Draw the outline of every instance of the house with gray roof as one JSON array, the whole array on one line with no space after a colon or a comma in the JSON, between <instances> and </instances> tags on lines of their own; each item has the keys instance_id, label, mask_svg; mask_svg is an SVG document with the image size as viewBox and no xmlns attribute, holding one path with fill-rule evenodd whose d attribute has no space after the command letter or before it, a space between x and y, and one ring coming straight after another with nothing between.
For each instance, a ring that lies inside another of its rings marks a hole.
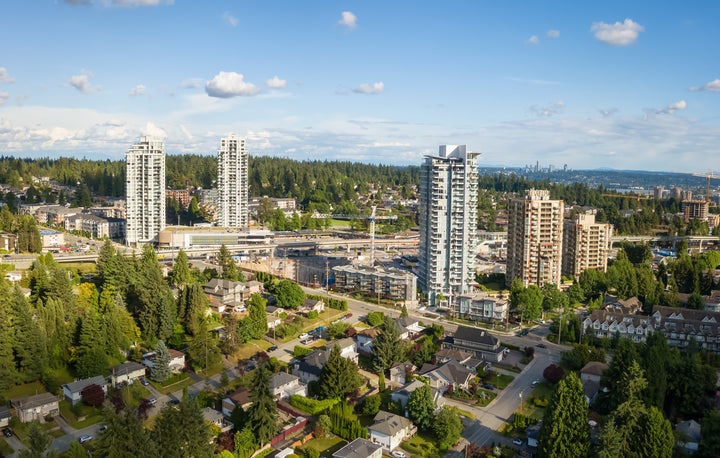
<instances>
[{"instance_id":1,"label":"house with gray roof","mask_svg":"<svg viewBox=\"0 0 720 458\"><path fill-rule=\"evenodd\" d=\"M407 383L391 394L391 400L405 408L409 400L409 398L412 392L421 387L427 385L423 381L416 379ZM439 409L445 404L445 400L441 392L437 389L431 387L434 402L436 407Z\"/></svg>"},{"instance_id":2,"label":"house with gray roof","mask_svg":"<svg viewBox=\"0 0 720 458\"><path fill-rule=\"evenodd\" d=\"M307 396L307 385L300 383L299 377L285 372L279 372L272 377L269 386L270 391L272 391L276 399L282 399L289 398L292 394L296 394L304 396Z\"/></svg>"},{"instance_id":3,"label":"house with gray roof","mask_svg":"<svg viewBox=\"0 0 720 458\"><path fill-rule=\"evenodd\" d=\"M79 380L63 385L63 393L65 398L73 405L75 405L82 400L82 391L90 385L99 385L107 395L107 390L108 382L106 377L98 375L98 376L88 378Z\"/></svg>"},{"instance_id":4,"label":"house with gray roof","mask_svg":"<svg viewBox=\"0 0 720 458\"><path fill-rule=\"evenodd\" d=\"M461 389L466 391L469 383L476 374L455 361L451 360L441 365L434 369L422 374L429 382L431 387L436 389L442 393L446 392L450 386L454 390Z\"/></svg>"},{"instance_id":5,"label":"house with gray roof","mask_svg":"<svg viewBox=\"0 0 720 458\"><path fill-rule=\"evenodd\" d=\"M110 381L113 388L119 384L125 383L130 384L146 375L146 367L139 363L132 361L127 361L112 368L111 371Z\"/></svg>"},{"instance_id":6,"label":"house with gray roof","mask_svg":"<svg viewBox=\"0 0 720 458\"><path fill-rule=\"evenodd\" d=\"M45 416L55 416L59 414L59 401L58 397L50 393L46 392L31 396L25 396L11 399L11 404L15 409L17 415L21 422L26 423L36 420L42 422Z\"/></svg>"},{"instance_id":7,"label":"house with gray roof","mask_svg":"<svg viewBox=\"0 0 720 458\"><path fill-rule=\"evenodd\" d=\"M358 438L343 447L332 455L333 458L382 458L382 447L367 440L366 439Z\"/></svg>"},{"instance_id":8,"label":"house with gray roof","mask_svg":"<svg viewBox=\"0 0 720 458\"><path fill-rule=\"evenodd\" d=\"M6 427L10 424L9 423L11 417L11 414L9 408L5 406L0 406L0 427Z\"/></svg>"},{"instance_id":9,"label":"house with gray roof","mask_svg":"<svg viewBox=\"0 0 720 458\"><path fill-rule=\"evenodd\" d=\"M417 431L417 429L410 420L404 417L384 411L379 411L374 418L374 424L368 427L371 442L380 445L384 450L391 451L398 447L401 442L413 436Z\"/></svg>"},{"instance_id":10,"label":"house with gray roof","mask_svg":"<svg viewBox=\"0 0 720 458\"><path fill-rule=\"evenodd\" d=\"M470 353L474 356L487 361L500 362L503 357L503 349L498 338L483 329L464 326L459 326L455 332L454 336L447 338L443 345L444 348L456 349Z\"/></svg>"}]
</instances>

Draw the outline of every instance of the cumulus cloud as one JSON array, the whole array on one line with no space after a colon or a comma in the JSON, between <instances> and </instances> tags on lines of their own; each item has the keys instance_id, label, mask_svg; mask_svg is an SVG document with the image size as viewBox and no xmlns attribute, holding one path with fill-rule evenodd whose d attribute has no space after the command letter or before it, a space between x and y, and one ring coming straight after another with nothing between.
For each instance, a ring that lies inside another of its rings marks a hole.
<instances>
[{"instance_id":1,"label":"cumulus cloud","mask_svg":"<svg viewBox=\"0 0 720 458\"><path fill-rule=\"evenodd\" d=\"M208 96L220 98L229 98L239 96L251 96L255 95L259 92L259 88L253 84L245 81L243 74L232 72L227 72L221 71L209 81L205 84L205 89Z\"/></svg>"},{"instance_id":2,"label":"cumulus cloud","mask_svg":"<svg viewBox=\"0 0 720 458\"><path fill-rule=\"evenodd\" d=\"M686 100L681 100L670 104L664 108L660 109L651 109L650 112L657 114L673 114L678 111L686 109L687 105Z\"/></svg>"},{"instance_id":3,"label":"cumulus cloud","mask_svg":"<svg viewBox=\"0 0 720 458\"><path fill-rule=\"evenodd\" d=\"M563 101L556 101L548 104L548 105L540 107L535 105L530 107L530 111L536 114L538 117L547 118L561 113L564 108L565 104Z\"/></svg>"},{"instance_id":4,"label":"cumulus cloud","mask_svg":"<svg viewBox=\"0 0 720 458\"><path fill-rule=\"evenodd\" d=\"M12 83L16 80L10 76L5 67L0 67L0 83Z\"/></svg>"},{"instance_id":5,"label":"cumulus cloud","mask_svg":"<svg viewBox=\"0 0 720 458\"><path fill-rule=\"evenodd\" d=\"M226 11L222 14L222 18L225 22L234 27L238 25L238 19L231 14L231 13Z\"/></svg>"},{"instance_id":6,"label":"cumulus cloud","mask_svg":"<svg viewBox=\"0 0 720 458\"><path fill-rule=\"evenodd\" d=\"M2 106L5 104L9 97L9 93L7 92L0 92L0 106Z\"/></svg>"},{"instance_id":7,"label":"cumulus cloud","mask_svg":"<svg viewBox=\"0 0 720 458\"><path fill-rule=\"evenodd\" d=\"M716 79L709 82L702 86L698 87L694 86L690 88L693 91L701 91L720 92L720 79ZM2 72L3 68L0 68L0 81L2 81Z\"/></svg>"},{"instance_id":8,"label":"cumulus cloud","mask_svg":"<svg viewBox=\"0 0 720 458\"><path fill-rule=\"evenodd\" d=\"M555 29L551 29L546 32L546 36L549 38L555 39L560 37L560 31Z\"/></svg>"},{"instance_id":9,"label":"cumulus cloud","mask_svg":"<svg viewBox=\"0 0 720 458\"><path fill-rule=\"evenodd\" d=\"M610 24L603 22L596 22L592 24L591 29L597 39L604 43L615 46L626 46L634 43L637 39L640 32L644 31L645 27L628 18L621 22L617 22Z\"/></svg>"},{"instance_id":10,"label":"cumulus cloud","mask_svg":"<svg viewBox=\"0 0 720 458\"><path fill-rule=\"evenodd\" d=\"M384 82L376 82L371 84L369 83L364 83L359 86L353 90L353 92L363 94L368 94L373 95L382 93L384 90Z\"/></svg>"},{"instance_id":11,"label":"cumulus cloud","mask_svg":"<svg viewBox=\"0 0 720 458\"><path fill-rule=\"evenodd\" d=\"M525 41L527 42L525 43L532 45L537 45L539 44L539 40L538 36L534 35L533 35Z\"/></svg>"},{"instance_id":12,"label":"cumulus cloud","mask_svg":"<svg viewBox=\"0 0 720 458\"><path fill-rule=\"evenodd\" d=\"M144 95L146 92L146 86L142 84L139 84L134 87L129 93L130 96L137 96Z\"/></svg>"},{"instance_id":13,"label":"cumulus cloud","mask_svg":"<svg viewBox=\"0 0 720 458\"><path fill-rule=\"evenodd\" d=\"M91 72L84 71L79 75L75 75L70 78L69 83L74 88L83 93L91 93L96 91L100 91L98 87L93 87L90 82L89 79L93 76Z\"/></svg>"},{"instance_id":14,"label":"cumulus cloud","mask_svg":"<svg viewBox=\"0 0 720 458\"><path fill-rule=\"evenodd\" d=\"M286 80L282 79L280 79L277 75L272 78L267 80L266 83L267 86L274 89L284 88L286 85Z\"/></svg>"},{"instance_id":15,"label":"cumulus cloud","mask_svg":"<svg viewBox=\"0 0 720 458\"><path fill-rule=\"evenodd\" d=\"M143 134L154 138L159 140L163 140L167 138L168 134L165 130L157 126L153 122L148 122L143 130Z\"/></svg>"},{"instance_id":16,"label":"cumulus cloud","mask_svg":"<svg viewBox=\"0 0 720 458\"><path fill-rule=\"evenodd\" d=\"M357 19L356 15L349 11L343 11L341 17L339 24L348 27L349 29L353 29L356 27L356 23Z\"/></svg>"}]
</instances>

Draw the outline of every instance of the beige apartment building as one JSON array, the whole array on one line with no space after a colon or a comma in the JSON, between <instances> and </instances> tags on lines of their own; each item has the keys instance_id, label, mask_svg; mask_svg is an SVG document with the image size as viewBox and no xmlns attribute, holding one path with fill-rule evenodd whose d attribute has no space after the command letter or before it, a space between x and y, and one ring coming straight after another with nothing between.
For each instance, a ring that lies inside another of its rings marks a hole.
<instances>
[{"instance_id":1,"label":"beige apartment building","mask_svg":"<svg viewBox=\"0 0 720 458\"><path fill-rule=\"evenodd\" d=\"M586 269L598 269L603 271L607 270L608 251L612 243L611 239L613 231L613 225L605 223L595 223L595 214L579 214L573 219L564 222L562 275L577 277Z\"/></svg>"}]
</instances>

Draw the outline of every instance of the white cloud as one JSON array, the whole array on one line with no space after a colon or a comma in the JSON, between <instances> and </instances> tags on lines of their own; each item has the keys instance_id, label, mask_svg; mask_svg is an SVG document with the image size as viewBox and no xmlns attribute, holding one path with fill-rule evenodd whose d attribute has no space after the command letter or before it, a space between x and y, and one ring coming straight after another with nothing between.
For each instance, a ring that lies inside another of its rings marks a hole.
<instances>
[{"instance_id":1,"label":"white cloud","mask_svg":"<svg viewBox=\"0 0 720 458\"><path fill-rule=\"evenodd\" d=\"M538 117L547 118L561 113L564 108L565 104L562 100L549 103L548 105L542 107L536 106L531 106L530 110L538 116Z\"/></svg>"},{"instance_id":2,"label":"white cloud","mask_svg":"<svg viewBox=\"0 0 720 458\"><path fill-rule=\"evenodd\" d=\"M555 39L560 37L560 31L555 29L551 29L546 32L546 36L549 38L551 38Z\"/></svg>"},{"instance_id":3,"label":"white cloud","mask_svg":"<svg viewBox=\"0 0 720 458\"><path fill-rule=\"evenodd\" d=\"M645 27L628 18L621 22L616 22L612 24L601 22L596 22L592 24L591 29L595 36L598 40L607 44L615 46L626 46L634 43L637 39L640 32L644 31Z\"/></svg>"},{"instance_id":4,"label":"white cloud","mask_svg":"<svg viewBox=\"0 0 720 458\"><path fill-rule=\"evenodd\" d=\"M700 87L696 87L694 86L690 88L693 91L701 91L720 92L720 79L716 79L712 81L711 81ZM1 69L0 69L0 73L3 70Z\"/></svg>"},{"instance_id":5,"label":"white cloud","mask_svg":"<svg viewBox=\"0 0 720 458\"><path fill-rule=\"evenodd\" d=\"M203 80L200 78L191 78L185 80L181 82L180 86L185 89L198 89L202 87L203 85Z\"/></svg>"},{"instance_id":6,"label":"white cloud","mask_svg":"<svg viewBox=\"0 0 720 458\"><path fill-rule=\"evenodd\" d=\"M244 75L236 72L226 72L222 71L205 84L205 89L208 96L222 98L229 98L239 96L252 96L257 94L260 90L255 85L244 80Z\"/></svg>"},{"instance_id":7,"label":"white cloud","mask_svg":"<svg viewBox=\"0 0 720 458\"><path fill-rule=\"evenodd\" d=\"M610 108L606 108L598 109L598 110L602 116L606 118L614 115L619 110L616 108L612 107Z\"/></svg>"},{"instance_id":8,"label":"white cloud","mask_svg":"<svg viewBox=\"0 0 720 458\"><path fill-rule=\"evenodd\" d=\"M528 44L534 45L538 45L539 43L539 38L535 35L533 35L525 41Z\"/></svg>"},{"instance_id":9,"label":"white cloud","mask_svg":"<svg viewBox=\"0 0 720 458\"><path fill-rule=\"evenodd\" d=\"M0 83L12 83L16 80L10 76L5 67L0 67Z\"/></svg>"},{"instance_id":10,"label":"white cloud","mask_svg":"<svg viewBox=\"0 0 720 458\"><path fill-rule=\"evenodd\" d=\"M662 109L651 109L650 112L657 114L672 114L678 111L686 109L687 105L686 101L682 100L670 104Z\"/></svg>"},{"instance_id":11,"label":"white cloud","mask_svg":"<svg viewBox=\"0 0 720 458\"><path fill-rule=\"evenodd\" d=\"M266 81L266 85L271 88L277 89L285 87L287 82L283 79L280 79L277 75L272 78Z\"/></svg>"},{"instance_id":12,"label":"white cloud","mask_svg":"<svg viewBox=\"0 0 720 458\"><path fill-rule=\"evenodd\" d=\"M167 132L163 129L157 126L151 122L147 122L143 131L143 135L147 135L156 139L163 140L167 138L168 136Z\"/></svg>"},{"instance_id":13,"label":"white cloud","mask_svg":"<svg viewBox=\"0 0 720 458\"><path fill-rule=\"evenodd\" d=\"M0 92L0 106L2 106L5 104L9 97L9 93L7 92Z\"/></svg>"},{"instance_id":14,"label":"white cloud","mask_svg":"<svg viewBox=\"0 0 720 458\"><path fill-rule=\"evenodd\" d=\"M349 11L343 11L341 17L339 24L348 27L349 29L353 29L356 27L356 23L357 19L356 15Z\"/></svg>"},{"instance_id":15,"label":"white cloud","mask_svg":"<svg viewBox=\"0 0 720 458\"><path fill-rule=\"evenodd\" d=\"M369 83L364 83L359 86L353 90L353 92L363 94L368 94L373 95L382 93L384 90L384 82L376 82L371 84Z\"/></svg>"},{"instance_id":16,"label":"white cloud","mask_svg":"<svg viewBox=\"0 0 720 458\"><path fill-rule=\"evenodd\" d=\"M238 25L238 19L231 14L232 13L225 11L222 15L223 20L229 24L230 25L234 27Z\"/></svg>"},{"instance_id":17,"label":"white cloud","mask_svg":"<svg viewBox=\"0 0 720 458\"><path fill-rule=\"evenodd\" d=\"M81 75L75 75L70 78L69 83L70 85L79 91L85 93L90 93L95 92L100 90L99 87L93 87L90 82L89 79L94 75L90 72L83 70Z\"/></svg>"},{"instance_id":18,"label":"white cloud","mask_svg":"<svg viewBox=\"0 0 720 458\"><path fill-rule=\"evenodd\" d=\"M129 95L132 96L137 96L144 95L146 92L146 86L142 84L138 84L140 85L136 85L130 92Z\"/></svg>"}]
</instances>

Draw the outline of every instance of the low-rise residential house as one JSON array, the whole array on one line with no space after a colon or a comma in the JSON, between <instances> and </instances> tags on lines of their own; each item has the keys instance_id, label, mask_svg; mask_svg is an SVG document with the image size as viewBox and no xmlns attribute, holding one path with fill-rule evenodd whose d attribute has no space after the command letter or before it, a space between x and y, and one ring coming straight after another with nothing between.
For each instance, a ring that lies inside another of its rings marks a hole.
<instances>
[{"instance_id":1,"label":"low-rise residential house","mask_svg":"<svg viewBox=\"0 0 720 458\"><path fill-rule=\"evenodd\" d=\"M209 407L205 407L202 412L204 420L209 424L215 426L219 428L221 432L226 432L231 430L233 426L232 423L228 422L223 415L223 413Z\"/></svg>"},{"instance_id":2,"label":"low-rise residential house","mask_svg":"<svg viewBox=\"0 0 720 458\"><path fill-rule=\"evenodd\" d=\"M59 414L59 401L58 397L50 393L46 392L31 396L25 396L11 399L11 404L15 409L18 417L21 422L26 423L36 420L42 422L45 416L55 416Z\"/></svg>"},{"instance_id":3,"label":"low-rise residential house","mask_svg":"<svg viewBox=\"0 0 720 458\"><path fill-rule=\"evenodd\" d=\"M612 312L626 314L636 314L642 312L642 302L636 297L632 297L624 300L613 296L606 296L603 302L603 309Z\"/></svg>"},{"instance_id":4,"label":"low-rise residential house","mask_svg":"<svg viewBox=\"0 0 720 458\"><path fill-rule=\"evenodd\" d=\"M174 349L168 349L169 357L170 355L169 366L171 372L176 374L182 372L185 368L185 353ZM155 352L143 354L142 364L146 366L150 369L154 368L155 362Z\"/></svg>"},{"instance_id":5,"label":"low-rise residential house","mask_svg":"<svg viewBox=\"0 0 720 458\"><path fill-rule=\"evenodd\" d=\"M96 376L89 378L79 380L63 385L63 393L65 398L73 405L75 405L82 400L82 391L90 385L99 385L107 395L107 390L108 382L106 377L102 376Z\"/></svg>"},{"instance_id":6,"label":"low-rise residential house","mask_svg":"<svg viewBox=\"0 0 720 458\"><path fill-rule=\"evenodd\" d=\"M331 456L334 458L381 458L383 449L381 445L373 443L365 439L357 438L337 451Z\"/></svg>"},{"instance_id":7,"label":"low-rise residential house","mask_svg":"<svg viewBox=\"0 0 720 458\"><path fill-rule=\"evenodd\" d=\"M291 395L296 394L303 396L307 396L307 386L300 383L299 377L285 372L279 372L273 376L270 382L269 387L276 399L282 399L289 398Z\"/></svg>"},{"instance_id":8,"label":"low-rise residential house","mask_svg":"<svg viewBox=\"0 0 720 458\"><path fill-rule=\"evenodd\" d=\"M593 402L599 390L601 377L604 371L608 369L608 365L606 363L595 361L590 361L581 369L580 374L581 381L585 395L586 401L590 404Z\"/></svg>"},{"instance_id":9,"label":"low-rise residential house","mask_svg":"<svg viewBox=\"0 0 720 458\"><path fill-rule=\"evenodd\" d=\"M246 411L250 407L252 403L250 395L250 390L246 387L240 387L222 400L222 414L227 417L231 416L233 410L238 407Z\"/></svg>"},{"instance_id":10,"label":"low-rise residential house","mask_svg":"<svg viewBox=\"0 0 720 458\"><path fill-rule=\"evenodd\" d=\"M506 320L508 316L509 306L509 301L504 298L493 297L484 292L457 295L454 299L454 306L457 316L470 320L493 321L497 321L501 322Z\"/></svg>"},{"instance_id":11,"label":"low-rise residential house","mask_svg":"<svg viewBox=\"0 0 720 458\"><path fill-rule=\"evenodd\" d=\"M438 350L435 354L435 359L437 364L441 364L445 363L449 361L455 361L459 363L462 363L472 358L472 354L465 351L453 348L445 348Z\"/></svg>"},{"instance_id":12,"label":"low-rise residential house","mask_svg":"<svg viewBox=\"0 0 720 458\"><path fill-rule=\"evenodd\" d=\"M356 334L356 346L358 353L363 354L369 356L373 354L372 346L375 338L380 334L380 330L376 328L368 328L362 330Z\"/></svg>"},{"instance_id":13,"label":"low-rise residential house","mask_svg":"<svg viewBox=\"0 0 720 458\"><path fill-rule=\"evenodd\" d=\"M301 383L306 384L310 382L319 380L320 374L329 356L329 351L325 350L316 350L306 355L303 359L292 362L292 374L298 377Z\"/></svg>"},{"instance_id":14,"label":"low-rise residential house","mask_svg":"<svg viewBox=\"0 0 720 458\"><path fill-rule=\"evenodd\" d=\"M222 314L228 309L233 309L235 306L244 304L243 297L243 293L245 289L245 283L237 281L226 280L217 278L212 278L204 287L204 291L209 300L211 308L214 312Z\"/></svg>"},{"instance_id":15,"label":"low-rise residential house","mask_svg":"<svg viewBox=\"0 0 720 458\"><path fill-rule=\"evenodd\" d=\"M268 329L274 329L282 324L282 319L276 316L271 314L267 314L267 325Z\"/></svg>"},{"instance_id":16,"label":"low-rise residential house","mask_svg":"<svg viewBox=\"0 0 720 458\"><path fill-rule=\"evenodd\" d=\"M307 314L313 311L320 313L325 310L325 305L323 300L307 298L303 303L300 308L300 312Z\"/></svg>"},{"instance_id":17,"label":"low-rise residential house","mask_svg":"<svg viewBox=\"0 0 720 458\"><path fill-rule=\"evenodd\" d=\"M334 341L328 343L328 349L332 346L338 346L340 350L341 356L352 361L356 363L358 362L358 354L356 350L356 342L350 337L345 338Z\"/></svg>"},{"instance_id":18,"label":"low-rise residential house","mask_svg":"<svg viewBox=\"0 0 720 458\"><path fill-rule=\"evenodd\" d=\"M253 294L264 294L264 285L261 281L252 280L245 283L245 288L242 294L243 301L248 301Z\"/></svg>"},{"instance_id":19,"label":"low-rise residential house","mask_svg":"<svg viewBox=\"0 0 720 458\"><path fill-rule=\"evenodd\" d=\"M699 423L692 419L676 424L675 428L677 432L677 440L676 445L683 450L686 454L691 455L697 452L702 439L701 426Z\"/></svg>"},{"instance_id":20,"label":"low-rise residential house","mask_svg":"<svg viewBox=\"0 0 720 458\"><path fill-rule=\"evenodd\" d=\"M396 383L400 385L404 385L409 377L415 370L415 366L411 363L406 361L406 362L397 363L397 364L390 368L390 382Z\"/></svg>"},{"instance_id":21,"label":"low-rise residential house","mask_svg":"<svg viewBox=\"0 0 720 458\"><path fill-rule=\"evenodd\" d=\"M426 328L420 325L418 319L409 316L407 317L400 317L395 320L401 333L401 340L414 339L418 337Z\"/></svg>"},{"instance_id":22,"label":"low-rise residential house","mask_svg":"<svg viewBox=\"0 0 720 458\"><path fill-rule=\"evenodd\" d=\"M484 360L494 362L498 362L502 360L504 347L500 346L500 341L493 335L483 329L475 328L464 326L459 326L455 332L454 336L447 338L443 345L444 348L448 348L462 350Z\"/></svg>"},{"instance_id":23,"label":"low-rise residential house","mask_svg":"<svg viewBox=\"0 0 720 458\"><path fill-rule=\"evenodd\" d=\"M391 451L398 447L401 442L411 437L416 433L417 429L410 420L404 417L384 411L379 411L374 418L374 424L368 427L369 436L372 443L380 445L384 450Z\"/></svg>"},{"instance_id":24,"label":"low-rise residential house","mask_svg":"<svg viewBox=\"0 0 720 458\"><path fill-rule=\"evenodd\" d=\"M146 375L146 367L139 363L132 361L127 361L111 369L110 381L112 386L115 387L120 384L125 383L130 384Z\"/></svg>"},{"instance_id":25,"label":"low-rise residential house","mask_svg":"<svg viewBox=\"0 0 720 458\"><path fill-rule=\"evenodd\" d=\"M430 386L443 393L450 387L454 390L467 390L469 383L476 374L470 371L460 364L454 361L449 361L429 371L419 374L429 380Z\"/></svg>"},{"instance_id":26,"label":"low-rise residential house","mask_svg":"<svg viewBox=\"0 0 720 458\"><path fill-rule=\"evenodd\" d=\"M542 425L542 421L537 423L526 428L527 440L528 447L533 448L537 448L538 444L540 431Z\"/></svg>"},{"instance_id":27,"label":"low-rise residential house","mask_svg":"<svg viewBox=\"0 0 720 458\"><path fill-rule=\"evenodd\" d=\"M407 383L403 386L391 394L391 400L405 408L409 400L410 394L427 383L416 379ZM434 402L436 407L439 409L445 404L445 400L440 390L431 387Z\"/></svg>"},{"instance_id":28,"label":"low-rise residential house","mask_svg":"<svg viewBox=\"0 0 720 458\"><path fill-rule=\"evenodd\" d=\"M4 406L0 406L0 427L4 428L8 426L11 418L11 413L8 407Z\"/></svg>"}]
</instances>

